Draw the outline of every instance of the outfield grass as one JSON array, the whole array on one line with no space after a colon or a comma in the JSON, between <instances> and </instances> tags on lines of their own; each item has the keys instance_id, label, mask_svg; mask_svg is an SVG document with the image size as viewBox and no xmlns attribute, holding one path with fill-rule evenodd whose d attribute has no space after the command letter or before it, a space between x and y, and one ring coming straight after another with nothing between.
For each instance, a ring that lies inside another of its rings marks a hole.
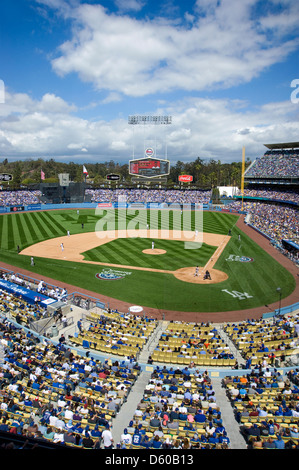
<instances>
[{"instance_id":1,"label":"outfield grass","mask_svg":"<svg viewBox=\"0 0 299 470\"><path fill-rule=\"evenodd\" d=\"M215 212L203 212L204 232L226 234L232 228L232 237L214 268L224 271L229 275L229 279L221 283L207 285L186 283L177 279L171 274L146 272L148 271L130 269L131 274L119 280L112 281L100 280L95 275L103 270L103 266L86 263L75 263L44 258L35 258L36 266L30 267L30 257L17 254L17 245L21 249L43 240L64 235L69 229L71 234L94 231L100 216L96 216L94 210L80 210L79 216L75 210L4 214L0 216L0 260L9 264L70 284L77 286L97 293L129 302L159 309L187 311L212 312L246 309L265 305L279 300L276 289L280 286L283 298L291 294L295 287L295 280L285 269L248 237L235 227L237 215ZM163 264L163 255L140 258L140 249L143 242L150 244L149 240L134 239L138 253L136 264L132 264L132 246L127 247L128 240L116 240L106 245L106 250L110 250L108 262L118 264L121 255L125 260L130 252L131 261L125 265L146 267L146 263L155 264L157 269L174 269L177 260L182 260L176 241L162 240L156 241L156 248L160 242L167 244L168 250L173 250L173 259L167 259L167 263ZM202 256L203 262L209 255L209 250L213 251L214 247L204 246L198 250L183 250L183 256ZM252 257L254 262L227 261L230 255ZM101 250L94 249L84 254L88 257L98 256ZM191 265L202 264L190 259ZM180 267L189 266L184 262ZM241 233L241 243L237 238Z\"/></svg>"},{"instance_id":2,"label":"outfield grass","mask_svg":"<svg viewBox=\"0 0 299 470\"><path fill-rule=\"evenodd\" d=\"M31 245L40 241L65 235L69 229L71 234L89 232L95 231L96 225L101 218L106 216L107 210L101 215L96 215L93 209L80 210L78 215L76 210L65 210L13 213L0 215L0 231L1 235L0 246L0 250L16 251L18 244L22 250ZM227 234L229 229L236 223L237 216L233 214L223 214L215 212L203 212L203 231L211 233ZM158 218L154 218L150 221L150 211L146 211L148 223L152 222L151 228L161 228L161 211L158 211ZM169 220L169 230L182 228L177 226L173 220L173 215L170 211ZM118 229L118 219L123 220L124 214L116 210L115 228ZM127 225L134 219L134 215L130 214L127 218ZM191 221L191 229L195 230L195 225L193 219ZM82 230L82 223L84 226Z\"/></svg>"}]
</instances>

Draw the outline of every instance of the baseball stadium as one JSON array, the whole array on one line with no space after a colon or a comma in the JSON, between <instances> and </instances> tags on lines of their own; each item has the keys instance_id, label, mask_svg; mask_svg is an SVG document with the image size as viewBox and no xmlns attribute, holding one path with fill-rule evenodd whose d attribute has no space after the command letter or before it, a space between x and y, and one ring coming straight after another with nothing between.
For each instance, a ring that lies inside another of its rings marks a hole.
<instances>
[{"instance_id":1,"label":"baseball stadium","mask_svg":"<svg viewBox=\"0 0 299 470\"><path fill-rule=\"evenodd\" d=\"M0 224L1 284L1 389L2 399L0 431L2 444L16 448L67 449L114 449L121 460L122 449L155 451L169 449L226 449L271 448L276 440L282 448L297 448L299 441L298 363L299 299L298 179L299 143L266 144L267 150L245 169L243 148L241 185L232 196L227 195L228 188L219 188L217 201L213 197L212 190L204 191L187 188L167 189L165 183L169 170L168 160L154 158L149 148L144 158L129 161L131 188L119 188L117 175L107 175L107 181L115 180L106 188L95 188L86 181L73 188L67 174L59 175L59 185L42 183L35 189L1 190ZM192 176L183 174L182 181L190 183ZM145 187L144 181L156 184L155 188Z\"/></svg>"}]
</instances>

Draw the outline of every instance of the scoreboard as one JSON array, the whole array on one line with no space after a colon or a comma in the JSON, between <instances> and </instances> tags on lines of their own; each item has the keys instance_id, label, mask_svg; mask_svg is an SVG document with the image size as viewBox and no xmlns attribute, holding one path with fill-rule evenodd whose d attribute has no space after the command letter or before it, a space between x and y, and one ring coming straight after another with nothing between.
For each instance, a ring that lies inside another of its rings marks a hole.
<instances>
[{"instance_id":1,"label":"scoreboard","mask_svg":"<svg viewBox=\"0 0 299 470\"><path fill-rule=\"evenodd\" d=\"M134 176L150 178L165 176L169 175L170 169L170 164L169 160L162 159L156 158L152 158L146 157L148 158L142 158L129 161L129 174Z\"/></svg>"}]
</instances>

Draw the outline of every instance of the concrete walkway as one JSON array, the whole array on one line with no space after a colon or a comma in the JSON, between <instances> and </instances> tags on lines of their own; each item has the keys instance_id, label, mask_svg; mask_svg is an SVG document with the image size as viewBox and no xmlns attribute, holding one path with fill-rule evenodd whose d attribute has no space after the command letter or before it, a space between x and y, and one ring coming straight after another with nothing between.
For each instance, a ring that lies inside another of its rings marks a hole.
<instances>
[{"instance_id":1,"label":"concrete walkway","mask_svg":"<svg viewBox=\"0 0 299 470\"><path fill-rule=\"evenodd\" d=\"M247 446L243 437L240 433L239 426L235 418L232 406L227 397L225 390L222 386L222 380L219 378L213 378L212 383L216 398L216 402L220 409L224 427L230 440L230 449L247 449Z\"/></svg>"},{"instance_id":2,"label":"concrete walkway","mask_svg":"<svg viewBox=\"0 0 299 470\"><path fill-rule=\"evenodd\" d=\"M122 406L120 411L117 415L112 421L112 429L111 429L115 443L119 443L121 435L126 427L128 427L129 423L133 418L137 406L142 399L144 390L150 379L151 373L143 371L140 375L132 388L130 392L127 400Z\"/></svg>"}]
</instances>

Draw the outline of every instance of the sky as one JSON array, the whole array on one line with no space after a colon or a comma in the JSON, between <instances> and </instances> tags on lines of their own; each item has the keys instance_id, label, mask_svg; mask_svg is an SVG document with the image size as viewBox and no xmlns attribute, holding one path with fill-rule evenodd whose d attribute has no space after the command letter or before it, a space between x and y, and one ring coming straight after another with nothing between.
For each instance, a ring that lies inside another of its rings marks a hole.
<instances>
[{"instance_id":1,"label":"sky","mask_svg":"<svg viewBox=\"0 0 299 470\"><path fill-rule=\"evenodd\" d=\"M0 4L0 160L50 159L86 164L113 160L123 165L133 158L143 158L147 148L152 148L156 157L169 159L172 166L178 161L190 162L199 157L204 160L214 159L226 163L241 161L244 146L246 158L253 160L267 150L264 144L299 141L299 0L13 0L3 0ZM129 124L128 117L135 116L171 116L171 124Z\"/></svg>"}]
</instances>

